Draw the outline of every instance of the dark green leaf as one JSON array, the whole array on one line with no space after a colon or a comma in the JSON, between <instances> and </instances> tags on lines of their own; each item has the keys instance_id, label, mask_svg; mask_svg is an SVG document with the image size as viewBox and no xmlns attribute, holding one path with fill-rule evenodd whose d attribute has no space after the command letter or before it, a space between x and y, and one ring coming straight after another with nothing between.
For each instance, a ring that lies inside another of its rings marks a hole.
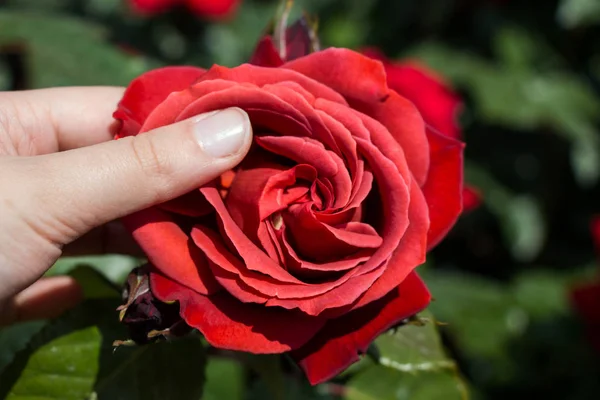
<instances>
[{"instance_id":1,"label":"dark green leaf","mask_svg":"<svg viewBox=\"0 0 600 400\"><path fill-rule=\"evenodd\" d=\"M359 372L349 380L346 396L347 400L372 400L421 399L425 400L436 399L465 399L467 395L467 390L465 385L458 375L458 370L455 362L446 355L441 343L435 320L430 312L424 310L417 318L405 325L381 335L375 342L379 359L379 365L372 365Z\"/></svg>"},{"instance_id":2,"label":"dark green leaf","mask_svg":"<svg viewBox=\"0 0 600 400\"><path fill-rule=\"evenodd\" d=\"M122 326L117 322L115 309L119 301L104 300L89 300L50 324L32 339L28 347L19 353L0 376L0 397L14 400L43 398L74 399L98 398L103 399L160 399L171 398L196 400L201 397L205 358L202 343L196 338L139 347L113 349L112 343L116 339L124 339L127 334Z\"/></svg>"},{"instance_id":3,"label":"dark green leaf","mask_svg":"<svg viewBox=\"0 0 600 400\"><path fill-rule=\"evenodd\" d=\"M202 400L241 400L244 394L245 372L242 364L238 360L216 357L209 357L206 368L206 381L204 385L204 390Z\"/></svg>"},{"instance_id":4,"label":"dark green leaf","mask_svg":"<svg viewBox=\"0 0 600 400\"><path fill-rule=\"evenodd\" d=\"M31 321L33 322L28 322L16 324L6 327L0 328L0 374L4 368L12 362L14 355L26 347L32 337L41 330L45 323L45 321Z\"/></svg>"},{"instance_id":5,"label":"dark green leaf","mask_svg":"<svg viewBox=\"0 0 600 400\"><path fill-rule=\"evenodd\" d=\"M277 355L256 355L240 353L240 357L249 368L257 374L264 384L272 400L283 400L287 398L286 395L287 390L285 378L281 366L281 356Z\"/></svg>"},{"instance_id":6,"label":"dark green leaf","mask_svg":"<svg viewBox=\"0 0 600 400\"><path fill-rule=\"evenodd\" d=\"M379 362L385 366L402 372L415 373L421 371L455 370L456 366L454 362L445 355L433 317L429 311L424 311L417 316L423 323L410 323L381 335L375 342L380 355Z\"/></svg>"},{"instance_id":7,"label":"dark green leaf","mask_svg":"<svg viewBox=\"0 0 600 400\"><path fill-rule=\"evenodd\" d=\"M468 399L465 387L461 380L450 371L442 371L427 373L407 374L380 365L371 367L351 379L348 383L345 396L346 400L464 400Z\"/></svg>"},{"instance_id":8,"label":"dark green leaf","mask_svg":"<svg viewBox=\"0 0 600 400\"><path fill-rule=\"evenodd\" d=\"M69 272L69 275L75 278L80 285L86 299L97 298L109 298L120 297L120 287L116 286L96 270L88 266L79 266Z\"/></svg>"}]
</instances>

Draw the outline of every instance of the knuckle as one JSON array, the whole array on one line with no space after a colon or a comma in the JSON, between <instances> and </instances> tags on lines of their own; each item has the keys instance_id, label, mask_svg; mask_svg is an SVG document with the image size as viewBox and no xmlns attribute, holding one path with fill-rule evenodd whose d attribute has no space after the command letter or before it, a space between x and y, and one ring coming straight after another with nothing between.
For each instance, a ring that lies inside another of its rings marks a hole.
<instances>
[{"instance_id":1,"label":"knuckle","mask_svg":"<svg viewBox=\"0 0 600 400\"><path fill-rule=\"evenodd\" d=\"M147 179L151 186L155 191L155 195L156 201L160 201L164 197L163 193L165 193L169 185L170 179L169 178L173 169L168 158L159 151L154 141L147 135L139 135L131 139L131 146L135 161L143 176Z\"/></svg>"},{"instance_id":2,"label":"knuckle","mask_svg":"<svg viewBox=\"0 0 600 400\"><path fill-rule=\"evenodd\" d=\"M44 111L34 105L29 98L21 96L9 96L3 93L0 97L0 154L17 155L25 156L38 154L40 152L38 140L36 140L36 136L43 137L49 128L44 124L45 118L40 114Z\"/></svg>"}]
</instances>

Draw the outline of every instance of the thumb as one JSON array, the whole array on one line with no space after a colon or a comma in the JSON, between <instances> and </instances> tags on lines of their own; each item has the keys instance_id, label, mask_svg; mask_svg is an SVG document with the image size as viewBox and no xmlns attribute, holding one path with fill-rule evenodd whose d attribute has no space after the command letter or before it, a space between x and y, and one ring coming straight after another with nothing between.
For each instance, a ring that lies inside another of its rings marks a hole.
<instances>
[{"instance_id":1,"label":"thumb","mask_svg":"<svg viewBox=\"0 0 600 400\"><path fill-rule=\"evenodd\" d=\"M251 144L252 130L248 115L238 107L204 114L136 136L69 151L30 159L37 164L32 170L44 171L44 176L29 193L35 192L36 205L31 211L42 210L45 217L39 221L49 221L42 227L37 230L47 235L46 239L58 245L64 245L91 229L122 216L177 197L193 190L216 178L239 163L249 150Z\"/></svg>"}]
</instances>

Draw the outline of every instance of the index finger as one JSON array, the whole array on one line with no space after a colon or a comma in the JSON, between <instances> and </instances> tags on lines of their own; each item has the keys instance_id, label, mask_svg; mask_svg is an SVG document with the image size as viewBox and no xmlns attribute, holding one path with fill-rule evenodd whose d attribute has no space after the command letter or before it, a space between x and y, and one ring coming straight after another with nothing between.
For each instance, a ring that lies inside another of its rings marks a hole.
<instances>
[{"instance_id":1,"label":"index finger","mask_svg":"<svg viewBox=\"0 0 600 400\"><path fill-rule=\"evenodd\" d=\"M47 89L7 92L0 93L0 129L0 133L8 134L13 143L23 143L23 137L28 142L34 144L27 154L19 155L39 155L91 145L112 139L111 127L115 122L112 115L124 92L124 88L116 87L65 87Z\"/></svg>"}]
</instances>

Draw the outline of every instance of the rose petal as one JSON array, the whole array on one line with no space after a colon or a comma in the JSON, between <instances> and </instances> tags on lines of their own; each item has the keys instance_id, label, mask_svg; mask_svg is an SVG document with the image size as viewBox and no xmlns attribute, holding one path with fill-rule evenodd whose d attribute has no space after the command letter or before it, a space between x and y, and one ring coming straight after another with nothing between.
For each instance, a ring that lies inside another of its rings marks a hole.
<instances>
[{"instance_id":1,"label":"rose petal","mask_svg":"<svg viewBox=\"0 0 600 400\"><path fill-rule=\"evenodd\" d=\"M267 298L294 299L289 303L283 302L283 308L298 308L310 315L318 315L322 309L315 313L313 308L304 309L304 303L298 300L312 296L319 296L346 282L356 271L351 271L336 281L313 284L304 283L291 275L248 240L245 236L240 236L230 218L224 217L221 222L226 226L226 237L233 241L240 255L240 259L230 251L224 243L223 234L220 235L203 226L194 227L191 235L198 247L203 251L207 258L220 268L238 276L240 281L246 284ZM212 202L216 197L210 194L206 197ZM215 201L218 210L222 207ZM252 301L243 297L241 301ZM327 309L327 304L323 303L322 307ZM359 296L364 290L354 296Z\"/></svg>"},{"instance_id":2,"label":"rose petal","mask_svg":"<svg viewBox=\"0 0 600 400\"><path fill-rule=\"evenodd\" d=\"M372 341L379 335L398 323L422 310L429 304L431 297L426 287L416 273L412 271L397 289L391 292L385 297L377 301L343 316L329 321L321 331L307 344L298 350L291 352L291 356L296 360L306 374L311 384L316 385L334 377L353 363L359 360L359 354L364 354Z\"/></svg>"},{"instance_id":3,"label":"rose petal","mask_svg":"<svg viewBox=\"0 0 600 400\"><path fill-rule=\"evenodd\" d=\"M399 244L394 250L387 264L385 271L353 306L353 308L359 308L386 295L392 289L418 266L425 262L427 246L427 234L429 226L429 221L427 204L423 195L417 184L413 181L411 186L410 197L411 200L408 211L408 218L410 223Z\"/></svg>"},{"instance_id":4,"label":"rose petal","mask_svg":"<svg viewBox=\"0 0 600 400\"><path fill-rule=\"evenodd\" d=\"M339 155L330 150L326 150L320 142L309 138L301 138L289 136L263 136L254 139L260 146L272 153L277 154L294 161L299 164L307 164L313 166L317 171L319 177L328 179L332 184L334 191L334 208L340 208L344 206L348 203L353 189L351 178L347 169Z\"/></svg>"},{"instance_id":5,"label":"rose petal","mask_svg":"<svg viewBox=\"0 0 600 400\"><path fill-rule=\"evenodd\" d=\"M221 79L242 83L245 82L251 82L257 86L261 87L270 84L276 84L280 82L287 81L296 82L306 90L316 97L322 98L343 104L347 104L343 97L336 90L330 86L319 83L318 79L311 79L310 75L305 75L289 69L280 68L274 75L272 68L260 67L248 64L244 64L234 68L228 68L215 65L207 71L207 74L202 76L202 81L206 80ZM295 62L304 59L304 58L293 61Z\"/></svg>"},{"instance_id":6,"label":"rose petal","mask_svg":"<svg viewBox=\"0 0 600 400\"><path fill-rule=\"evenodd\" d=\"M166 211L191 217L197 217L205 215L211 212L212 209L202 194L197 190L195 190L186 194L156 206Z\"/></svg>"},{"instance_id":7,"label":"rose petal","mask_svg":"<svg viewBox=\"0 0 600 400\"><path fill-rule=\"evenodd\" d=\"M312 211L309 203L290 206L282 215L290 235L290 239L295 245L294 247L301 256L306 257L317 262L331 261L350 256L360 250L367 248L375 249L381 246L383 241L381 237L371 226L363 223L352 222L338 226L330 226L319 221Z\"/></svg>"},{"instance_id":8,"label":"rose petal","mask_svg":"<svg viewBox=\"0 0 600 400\"><path fill-rule=\"evenodd\" d=\"M340 48L329 48L286 63L281 67L296 71L326 85L342 95L348 100L353 101L358 100L372 102L378 102L383 100L388 96L389 92L386 82L385 70L380 62L371 59L351 50Z\"/></svg>"},{"instance_id":9,"label":"rose petal","mask_svg":"<svg viewBox=\"0 0 600 400\"><path fill-rule=\"evenodd\" d=\"M118 108L113 115L115 119L122 121L122 125L117 137L122 137L136 135L150 113L172 93L186 89L203 74L207 71L203 69L194 67L166 67L150 71L138 77L132 81L126 90L118 106Z\"/></svg>"},{"instance_id":10,"label":"rose petal","mask_svg":"<svg viewBox=\"0 0 600 400\"><path fill-rule=\"evenodd\" d=\"M425 65L413 60L395 63L391 62L381 53L372 49L367 49L362 53L372 58L382 61L386 71L388 87L413 102L422 115L425 122L441 133L460 140L461 134L457 119L458 112L462 106L462 102L459 96L443 78Z\"/></svg>"},{"instance_id":11,"label":"rose petal","mask_svg":"<svg viewBox=\"0 0 600 400\"><path fill-rule=\"evenodd\" d=\"M278 308L268 308L255 304L244 304L227 293L222 291L210 296L205 296L176 283L159 273L151 273L150 278L151 289L156 297L165 302L178 301L180 305L180 313L188 325L199 330L210 344L218 348L255 353L280 353L292 350L300 347L313 337L325 324L326 319L310 317L300 312L286 310Z\"/></svg>"},{"instance_id":12,"label":"rose petal","mask_svg":"<svg viewBox=\"0 0 600 400\"><path fill-rule=\"evenodd\" d=\"M451 138L436 132L432 129L428 129L427 133L431 154L431 164L427 181L423 187L423 191L429 207L430 227L428 237L428 250L440 242L454 224L462 210L463 172L463 154L464 144Z\"/></svg>"},{"instance_id":13,"label":"rose petal","mask_svg":"<svg viewBox=\"0 0 600 400\"><path fill-rule=\"evenodd\" d=\"M392 137L399 143L407 163L417 182L422 186L426 180L430 159L429 150L424 121L417 109L411 102L391 90L388 97L382 102L352 102L350 106L367 115L387 128ZM388 140L378 141L385 136L379 135L372 138L374 145L384 151L389 145Z\"/></svg>"},{"instance_id":14,"label":"rose petal","mask_svg":"<svg viewBox=\"0 0 600 400\"><path fill-rule=\"evenodd\" d=\"M221 288L214 278L204 255L194 244L190 238L175 222L169 214L157 208L149 208L122 218L122 220L127 229L131 231L134 238L144 251L151 263L165 275L202 294L210 294Z\"/></svg>"}]
</instances>

